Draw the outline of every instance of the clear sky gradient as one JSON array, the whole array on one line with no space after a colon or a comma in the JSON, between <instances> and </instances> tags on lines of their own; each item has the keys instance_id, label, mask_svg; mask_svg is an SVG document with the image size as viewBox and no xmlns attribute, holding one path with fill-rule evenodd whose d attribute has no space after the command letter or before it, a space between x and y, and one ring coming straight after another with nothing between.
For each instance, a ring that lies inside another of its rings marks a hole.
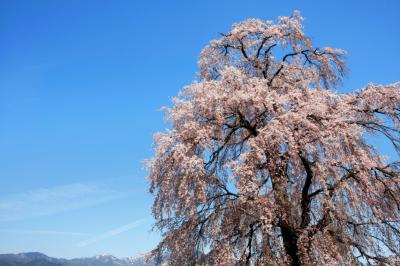
<instances>
[{"instance_id":1,"label":"clear sky gradient","mask_svg":"<svg viewBox=\"0 0 400 266\"><path fill-rule=\"evenodd\" d=\"M348 65L351 70L340 91L352 91L372 82L387 84L400 80L400 26L400 1L267 1L171 1L64 1L58 0L22 1L0 0L0 253L38 251L57 257L80 257L106 253L121 257L138 255L151 249L159 239L158 233L149 233L153 222L150 212L152 198L147 192L146 173L143 169L143 161L152 155L152 134L167 127L158 108L170 104L170 98L176 95L181 88L194 80L199 52L211 40L218 37L218 32L227 32L231 24L249 18L274 19L278 16L291 14L292 10L300 10L305 19L305 30L317 46L337 47L348 51Z\"/></svg>"}]
</instances>

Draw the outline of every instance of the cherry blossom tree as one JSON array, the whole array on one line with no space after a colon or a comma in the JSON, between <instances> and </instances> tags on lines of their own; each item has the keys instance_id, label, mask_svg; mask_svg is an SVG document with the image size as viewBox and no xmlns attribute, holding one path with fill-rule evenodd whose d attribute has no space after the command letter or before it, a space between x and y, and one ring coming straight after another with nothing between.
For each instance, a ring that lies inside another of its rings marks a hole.
<instances>
[{"instance_id":1,"label":"cherry blossom tree","mask_svg":"<svg viewBox=\"0 0 400 266\"><path fill-rule=\"evenodd\" d=\"M315 48L303 31L302 18L297 11L290 16L278 18L276 22L251 19L233 25L231 31L210 42L200 54L198 80L184 88L173 101L173 107L167 108L167 119L172 126L168 131L155 135L155 156L148 162L150 190L154 195L153 214L156 220L155 227L162 232L163 239L152 253L152 257L169 265L390 265L400 262L400 163L381 155L373 144L374 138L382 136L392 143L396 151L400 151L400 83L385 85L370 84L357 92L342 94L334 90L346 71L343 50L330 48Z\"/></svg>"}]
</instances>

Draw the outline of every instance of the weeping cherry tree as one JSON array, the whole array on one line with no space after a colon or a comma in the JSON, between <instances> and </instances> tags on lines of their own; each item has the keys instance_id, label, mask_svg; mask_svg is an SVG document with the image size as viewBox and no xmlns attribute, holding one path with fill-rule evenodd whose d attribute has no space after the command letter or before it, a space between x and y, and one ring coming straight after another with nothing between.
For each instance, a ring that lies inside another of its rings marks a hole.
<instances>
[{"instance_id":1,"label":"weeping cherry tree","mask_svg":"<svg viewBox=\"0 0 400 266\"><path fill-rule=\"evenodd\" d=\"M386 138L396 151L400 151L400 83L386 85L370 84L355 92L343 94L335 90L346 70L343 50L326 47L317 49L303 31L302 18L297 11L290 16L278 18L276 22L251 19L233 25L231 31L210 42L200 54L198 80L183 89L167 110L167 119L171 125L169 131L155 134L155 156L148 162L150 190L154 195L153 214L156 220L155 227L162 232L162 240L150 256L169 265L395 265L400 259L400 164L393 158L383 157L373 144L374 138Z\"/></svg>"}]
</instances>

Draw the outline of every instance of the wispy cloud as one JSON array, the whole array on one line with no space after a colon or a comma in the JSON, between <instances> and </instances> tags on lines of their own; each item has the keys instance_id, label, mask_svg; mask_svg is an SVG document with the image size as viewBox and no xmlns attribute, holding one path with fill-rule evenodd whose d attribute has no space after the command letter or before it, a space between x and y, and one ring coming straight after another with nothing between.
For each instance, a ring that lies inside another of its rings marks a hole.
<instances>
[{"instance_id":1,"label":"wispy cloud","mask_svg":"<svg viewBox=\"0 0 400 266\"><path fill-rule=\"evenodd\" d=\"M62 212L84 208L123 198L128 196L128 193L115 190L100 185L92 184L75 183L66 185L47 188L42 188L23 193L11 195L0 198L0 221L9 221L38 216L49 215Z\"/></svg>"},{"instance_id":2,"label":"wispy cloud","mask_svg":"<svg viewBox=\"0 0 400 266\"><path fill-rule=\"evenodd\" d=\"M119 227L113 229L103 233L87 239L82 241L78 243L77 244L78 247L83 247L99 242L103 240L117 235L127 231L135 228L143 224L145 220L146 219L140 219Z\"/></svg>"},{"instance_id":3,"label":"wispy cloud","mask_svg":"<svg viewBox=\"0 0 400 266\"><path fill-rule=\"evenodd\" d=\"M77 232L63 231L43 230L25 230L5 229L1 229L0 232L3 233L10 233L25 234L44 235L53 235L72 236L86 236L91 235L87 233Z\"/></svg>"}]
</instances>

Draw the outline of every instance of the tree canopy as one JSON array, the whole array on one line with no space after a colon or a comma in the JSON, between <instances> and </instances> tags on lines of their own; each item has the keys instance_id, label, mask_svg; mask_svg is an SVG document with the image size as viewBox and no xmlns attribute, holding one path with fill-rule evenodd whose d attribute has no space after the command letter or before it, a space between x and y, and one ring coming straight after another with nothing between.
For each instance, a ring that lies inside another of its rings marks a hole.
<instances>
[{"instance_id":1,"label":"tree canopy","mask_svg":"<svg viewBox=\"0 0 400 266\"><path fill-rule=\"evenodd\" d=\"M331 48L315 48L303 31L302 18L297 11L290 16L278 18L276 22L251 19L233 25L231 31L210 42L200 54L198 80L184 88L173 101L173 106L167 109L167 117L172 129L155 135L155 156L148 162L151 191L154 195L153 214L156 220L156 226L162 233L163 239L152 253L153 257L170 265L358 265L370 264L391 265L400 259L400 193L399 162L387 159L367 140L381 136L390 140L396 150L400 151L400 83L388 85L369 84L361 90L344 94L334 90L346 72L343 50Z\"/></svg>"}]
</instances>

